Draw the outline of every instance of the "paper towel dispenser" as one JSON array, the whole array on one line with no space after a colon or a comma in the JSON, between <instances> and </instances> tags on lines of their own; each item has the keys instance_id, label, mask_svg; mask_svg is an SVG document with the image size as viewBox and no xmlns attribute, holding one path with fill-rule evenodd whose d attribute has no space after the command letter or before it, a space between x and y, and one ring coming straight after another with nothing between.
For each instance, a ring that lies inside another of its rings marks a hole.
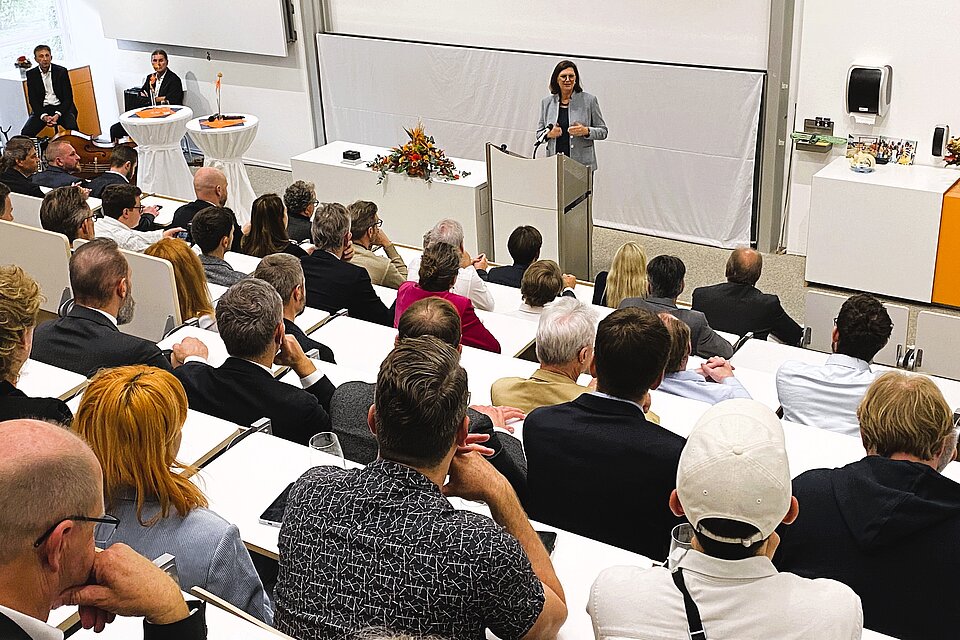
<instances>
[{"instance_id":1,"label":"paper towel dispenser","mask_svg":"<svg viewBox=\"0 0 960 640\"><path fill-rule=\"evenodd\" d=\"M884 66L874 66L854 65L849 68L847 77L846 100L848 113L853 116L884 116L890 104L892 85L892 67L888 65Z\"/></svg>"}]
</instances>

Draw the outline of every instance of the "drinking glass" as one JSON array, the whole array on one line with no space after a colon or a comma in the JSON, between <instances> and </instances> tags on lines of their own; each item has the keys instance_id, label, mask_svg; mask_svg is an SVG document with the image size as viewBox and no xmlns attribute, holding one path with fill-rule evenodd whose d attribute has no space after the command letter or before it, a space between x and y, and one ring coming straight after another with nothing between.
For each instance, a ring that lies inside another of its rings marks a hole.
<instances>
[{"instance_id":1,"label":"drinking glass","mask_svg":"<svg viewBox=\"0 0 960 640\"><path fill-rule=\"evenodd\" d=\"M309 441L309 446L311 450L320 452L336 458L337 462L325 459L320 462L323 464L334 464L342 468L346 468L345 458L337 435L332 432L321 432L312 436Z\"/></svg>"},{"instance_id":2,"label":"drinking glass","mask_svg":"<svg viewBox=\"0 0 960 640\"><path fill-rule=\"evenodd\" d=\"M671 532L671 541L669 553L667 559L667 568L672 572L686 553L691 547L694 530L691 524L687 523L683 523L675 526Z\"/></svg>"}]
</instances>

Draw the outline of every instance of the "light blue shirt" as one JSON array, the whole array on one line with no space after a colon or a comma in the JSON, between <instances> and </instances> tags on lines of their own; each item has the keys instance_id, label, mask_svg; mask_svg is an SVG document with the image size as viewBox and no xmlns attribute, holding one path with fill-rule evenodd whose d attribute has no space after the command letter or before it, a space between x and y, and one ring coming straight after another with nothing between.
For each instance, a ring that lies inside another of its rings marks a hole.
<instances>
[{"instance_id":1,"label":"light blue shirt","mask_svg":"<svg viewBox=\"0 0 960 640\"><path fill-rule=\"evenodd\" d=\"M859 424L856 411L866 392L876 376L866 361L841 354L831 354L824 365L816 365L795 361L789 361L782 364L776 375L777 394L783 410L783 418L789 421L859 437Z\"/></svg>"},{"instance_id":2,"label":"light blue shirt","mask_svg":"<svg viewBox=\"0 0 960 640\"><path fill-rule=\"evenodd\" d=\"M657 390L669 394L713 404L729 399L740 398L751 399L750 394L735 377L728 377L719 383L705 380L703 376L695 371L687 370L678 372L666 374Z\"/></svg>"}]
</instances>

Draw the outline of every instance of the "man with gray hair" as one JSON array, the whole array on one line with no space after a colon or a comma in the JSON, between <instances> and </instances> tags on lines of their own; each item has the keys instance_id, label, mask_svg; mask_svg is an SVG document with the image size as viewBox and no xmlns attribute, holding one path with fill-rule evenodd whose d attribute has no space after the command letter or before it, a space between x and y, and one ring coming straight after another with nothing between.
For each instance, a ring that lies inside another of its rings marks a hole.
<instances>
[{"instance_id":1,"label":"man with gray hair","mask_svg":"<svg viewBox=\"0 0 960 640\"><path fill-rule=\"evenodd\" d=\"M282 300L272 285L255 278L246 278L230 287L217 302L216 315L219 332L230 357L219 368L203 363L189 362L174 372L183 385L191 408L242 425L250 425L263 417L271 418L274 435L302 444L307 444L311 436L320 431L329 430L330 422L328 408L334 386L305 354L297 341L284 333ZM291 367L300 378L302 389L275 379L272 369L273 365Z\"/></svg>"},{"instance_id":2,"label":"man with gray hair","mask_svg":"<svg viewBox=\"0 0 960 640\"><path fill-rule=\"evenodd\" d=\"M495 300L485 283L488 263L484 253L473 259L464 247L464 232L461 223L451 218L444 218L423 235L423 246L424 250L430 246L442 242L458 248L461 257L460 268L455 282L450 291L470 299L475 308L486 311L494 311ZM418 281L421 257L419 253L408 265L408 280Z\"/></svg>"},{"instance_id":3,"label":"man with gray hair","mask_svg":"<svg viewBox=\"0 0 960 640\"><path fill-rule=\"evenodd\" d=\"M102 212L93 213L90 208L80 188L76 187L61 187L44 194L40 209L40 221L43 229L49 231L63 234L71 245L78 237L87 240L93 240L95 236L94 219L103 216Z\"/></svg>"},{"instance_id":4,"label":"man with gray hair","mask_svg":"<svg viewBox=\"0 0 960 640\"><path fill-rule=\"evenodd\" d=\"M287 227L288 237L298 243L306 241L312 241L311 226L311 220L317 204L314 183L299 180L292 183L284 192L283 199L288 215Z\"/></svg>"},{"instance_id":5,"label":"man with gray hair","mask_svg":"<svg viewBox=\"0 0 960 640\"><path fill-rule=\"evenodd\" d=\"M536 336L536 354L541 367L527 379L514 377L502 378L494 382L491 389L492 402L496 405L509 405L527 413L538 407L555 405L573 400L591 389L576 383L581 373L588 373L592 362L597 320L591 306L573 297L562 297L543 307Z\"/></svg>"},{"instance_id":6,"label":"man with gray hair","mask_svg":"<svg viewBox=\"0 0 960 640\"><path fill-rule=\"evenodd\" d=\"M274 253L263 258L251 276L265 281L275 287L283 302L283 320L286 333L294 337L306 353L317 348L320 359L335 364L334 353L329 347L310 338L295 322L296 317L302 314L306 306L306 286L300 260L294 256L286 253Z\"/></svg>"},{"instance_id":7,"label":"man with gray hair","mask_svg":"<svg viewBox=\"0 0 960 640\"><path fill-rule=\"evenodd\" d=\"M393 326L394 313L384 305L373 288L368 272L362 267L351 264L348 260L351 250L350 216L346 208L340 203L323 203L315 212L312 224L312 239L316 249L313 253L301 258L307 288L307 305L333 313L346 307L351 317L386 326Z\"/></svg>"},{"instance_id":8,"label":"man with gray hair","mask_svg":"<svg viewBox=\"0 0 960 640\"><path fill-rule=\"evenodd\" d=\"M0 637L6 640L61 639L64 634L45 623L54 604L80 605L81 626L99 631L116 615L145 617L143 637L152 639L202 640L206 635L204 607L198 603L185 603L178 585L158 567L126 545L117 543L97 554L95 542L102 548L120 521L104 513L102 472L97 457L80 438L63 428L39 421L19 420L0 423L0 545Z\"/></svg>"}]
</instances>

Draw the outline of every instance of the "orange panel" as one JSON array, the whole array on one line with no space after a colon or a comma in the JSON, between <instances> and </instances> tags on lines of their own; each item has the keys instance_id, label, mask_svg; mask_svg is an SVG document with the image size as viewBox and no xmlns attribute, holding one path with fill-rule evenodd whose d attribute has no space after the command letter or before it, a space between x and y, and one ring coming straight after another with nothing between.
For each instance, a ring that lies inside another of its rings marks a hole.
<instances>
[{"instance_id":1,"label":"orange panel","mask_svg":"<svg viewBox=\"0 0 960 640\"><path fill-rule=\"evenodd\" d=\"M932 302L955 307L960 307L960 183L957 183L944 194L932 297Z\"/></svg>"}]
</instances>

